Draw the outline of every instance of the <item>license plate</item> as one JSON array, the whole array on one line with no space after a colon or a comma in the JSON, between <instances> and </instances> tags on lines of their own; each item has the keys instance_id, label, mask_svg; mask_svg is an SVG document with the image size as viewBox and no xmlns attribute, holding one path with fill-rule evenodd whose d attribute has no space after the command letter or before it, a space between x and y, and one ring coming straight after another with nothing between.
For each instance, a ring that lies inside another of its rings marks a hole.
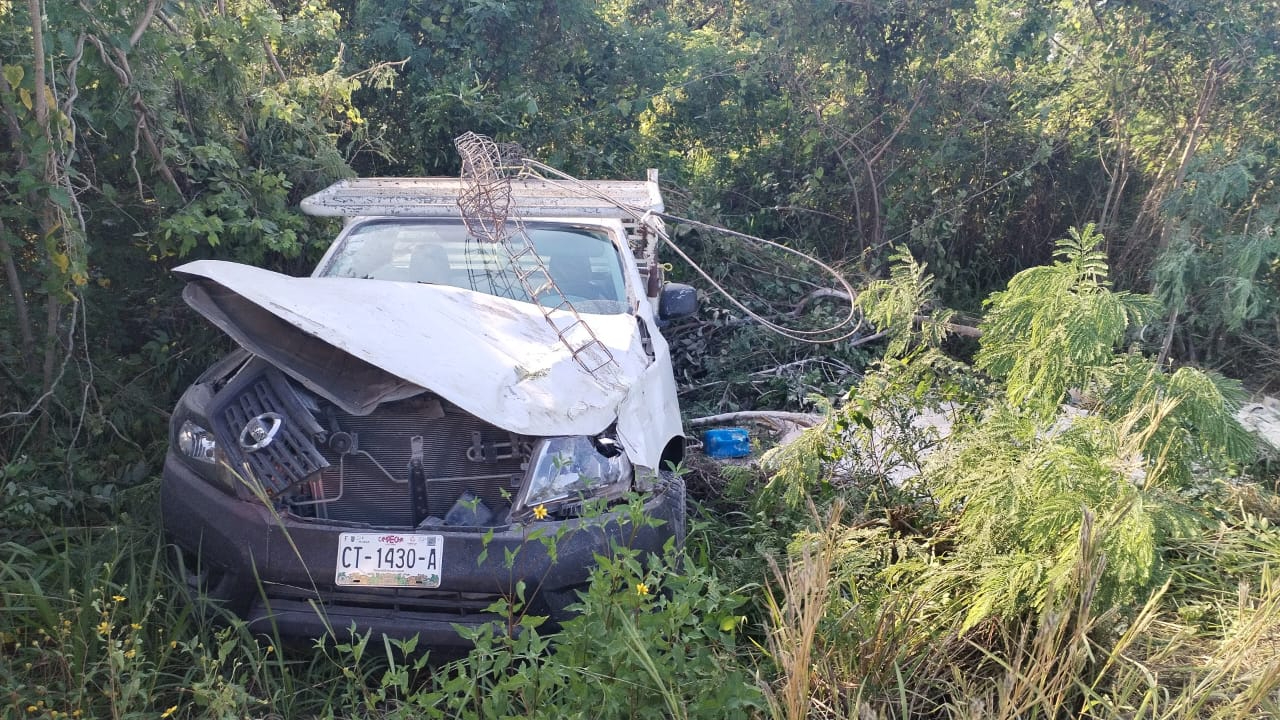
<instances>
[{"instance_id":1,"label":"license plate","mask_svg":"<svg viewBox=\"0 0 1280 720\"><path fill-rule=\"evenodd\" d=\"M384 533L341 533L339 541L336 562L336 584L340 586L403 587L435 588L440 586L443 544L442 535L432 535Z\"/></svg>"}]
</instances>

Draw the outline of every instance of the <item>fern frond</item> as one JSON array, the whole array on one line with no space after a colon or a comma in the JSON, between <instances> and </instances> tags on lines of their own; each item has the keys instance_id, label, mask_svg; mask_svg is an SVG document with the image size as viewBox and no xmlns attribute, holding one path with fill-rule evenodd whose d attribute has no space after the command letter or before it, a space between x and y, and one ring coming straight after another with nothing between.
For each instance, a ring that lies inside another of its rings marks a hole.
<instances>
[{"instance_id":1,"label":"fern frond","mask_svg":"<svg viewBox=\"0 0 1280 720\"><path fill-rule=\"evenodd\" d=\"M1136 449L1145 459L1149 483L1165 483L1184 488L1191 480L1195 466L1222 466L1250 461L1257 451L1256 440L1234 417L1245 395L1238 382L1208 371L1183 366L1172 374L1164 373L1151 361L1135 353L1129 353L1116 359L1112 366L1099 410L1108 418L1126 424L1141 441Z\"/></svg>"},{"instance_id":2,"label":"fern frond","mask_svg":"<svg viewBox=\"0 0 1280 720\"><path fill-rule=\"evenodd\" d=\"M1096 287L1103 287L1109 284L1109 271L1106 254L1097 248L1105 238L1097 232L1094 223L1089 223L1083 229L1069 228L1067 237L1056 241L1056 249L1054 255L1061 263L1070 267L1074 273L1078 285L1092 285Z\"/></svg>"},{"instance_id":3,"label":"fern frond","mask_svg":"<svg viewBox=\"0 0 1280 720\"><path fill-rule=\"evenodd\" d=\"M982 325L984 335L975 361L978 366L1006 382L1008 401L1043 419L1052 416L1070 388L1088 388L1100 370L1109 365L1128 328L1153 316L1158 305L1148 296L1109 290L1105 255L1096 249L1102 238L1090 225L1060 241L1055 264L1026 270L1011 278L1007 290L993 294L987 302L988 314Z\"/></svg>"},{"instance_id":4,"label":"fern frond","mask_svg":"<svg viewBox=\"0 0 1280 720\"><path fill-rule=\"evenodd\" d=\"M968 627L990 616L1044 607L1050 593L1077 575L1080 558L1077 540L1087 513L1094 518L1095 541L1108 559L1094 599L1100 607L1134 600L1164 577L1162 550L1171 534L1187 527L1177 495L1143 482L1145 466L1136 452L1132 428L1099 415L1065 415L1055 427L1044 431L1028 416L1007 407L995 407L982 425L970 429L929 465L925 480L942 505L957 509L952 533L956 551L946 570L969 575L966 605L956 609Z\"/></svg>"},{"instance_id":5,"label":"fern frond","mask_svg":"<svg viewBox=\"0 0 1280 720\"><path fill-rule=\"evenodd\" d=\"M856 298L855 305L877 330L886 333L889 339L886 355L890 357L901 357L918 345L937 348L945 338L947 326L954 313L948 310L937 311L920 322L916 321L926 306L932 302L934 277L927 272L927 264L919 263L904 245L891 254L890 278L872 281Z\"/></svg>"}]
</instances>

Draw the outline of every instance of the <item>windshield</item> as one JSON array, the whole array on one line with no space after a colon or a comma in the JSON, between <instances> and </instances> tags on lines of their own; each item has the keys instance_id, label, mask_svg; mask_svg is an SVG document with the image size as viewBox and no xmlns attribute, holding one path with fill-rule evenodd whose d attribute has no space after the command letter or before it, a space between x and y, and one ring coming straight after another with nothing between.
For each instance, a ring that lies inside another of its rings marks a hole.
<instances>
[{"instance_id":1,"label":"windshield","mask_svg":"<svg viewBox=\"0 0 1280 720\"><path fill-rule=\"evenodd\" d=\"M569 301L577 311L610 314L627 312L628 306L620 259L608 233L600 229L560 224L526 223L522 234L511 227L511 248L470 237L461 221L399 220L367 221L351 229L320 274L327 277L347 277L447 285L527 302L534 300L551 308ZM539 256L544 264L545 273L537 267ZM536 253L527 252L529 241ZM555 284L548 284L547 272Z\"/></svg>"}]
</instances>

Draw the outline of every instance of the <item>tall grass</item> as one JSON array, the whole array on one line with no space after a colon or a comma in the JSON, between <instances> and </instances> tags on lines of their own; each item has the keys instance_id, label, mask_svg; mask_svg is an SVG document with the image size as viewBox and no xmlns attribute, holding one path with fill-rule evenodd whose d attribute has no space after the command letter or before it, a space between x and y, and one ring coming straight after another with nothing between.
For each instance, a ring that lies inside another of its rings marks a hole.
<instances>
[{"instance_id":1,"label":"tall grass","mask_svg":"<svg viewBox=\"0 0 1280 720\"><path fill-rule=\"evenodd\" d=\"M736 626L723 620L738 617L745 599L722 586L716 578L675 551L663 558L647 557L621 546L599 559L589 587L582 595L580 615L566 623L555 644L538 630L542 619L522 613L519 597L510 599L516 634L492 625L471 632L476 648L461 657L438 659L414 641L394 642L366 634L340 643L331 637L283 646L277 638L250 635L243 623L198 597L192 599L169 570L159 528L125 519L117 526L59 528L49 536L13 537L0 543L0 718L311 718L469 717L714 718L724 714L757 715L763 704L752 664L739 662L734 649Z\"/></svg>"},{"instance_id":2,"label":"tall grass","mask_svg":"<svg viewBox=\"0 0 1280 720\"><path fill-rule=\"evenodd\" d=\"M0 716L8 718L474 718L507 717L658 718L934 718L1195 720L1280 717L1280 533L1274 524L1280 503L1254 485L1226 489L1219 523L1169 550L1169 578L1129 611L1099 606L1094 597L1108 560L1097 537L1107 529L1085 512L1073 547L1075 574L1060 579L1041 609L963 629L964 613L945 610L961 598L930 594L910 576L882 572L889 560L939 551L890 532L886 520L851 512L839 502L786 519L752 512L702 524L701 563L685 555L643 559L621 549L601 562L581 602L582 614L554 637L541 635L533 618L515 636L482 632L473 653L442 663L412 646L371 637L281 647L274 638L251 636L239 622L182 596L183 588L169 572L158 529L124 518L118 525L64 528L0 541ZM744 563L742 550L776 545L778 527L795 528L793 521L809 528L793 537L786 555L757 554L754 566ZM732 555L733 578L714 570L720 557ZM734 501L748 508L752 486Z\"/></svg>"},{"instance_id":3,"label":"tall grass","mask_svg":"<svg viewBox=\"0 0 1280 720\"><path fill-rule=\"evenodd\" d=\"M769 698L772 718L994 718L999 720L1148 718L1155 720L1280 718L1280 582L1274 570L1280 558L1280 532L1255 516L1251 521L1206 532L1196 548L1187 548L1171 579L1151 594L1135 613L1097 612L1094 596L1106 565L1092 514L1085 510L1076 548L1075 576L1063 578L1041 611L1004 623L989 622L963 631L962 615L952 614L950 627L917 622L923 616L935 621L946 616L929 608L929 599L897 590L877 598L869 587L853 608L830 599L840 594L838 557L831 552L842 538L838 509L792 554L785 569L773 566L775 592L767 595L768 656L776 671ZM826 613L813 612L825 601Z\"/></svg>"},{"instance_id":4,"label":"tall grass","mask_svg":"<svg viewBox=\"0 0 1280 720\"><path fill-rule=\"evenodd\" d=\"M289 709L293 688L289 673L272 642L258 643L237 625L216 627L185 598L163 559L164 547L152 529L126 522L119 525L59 528L52 534L9 540L0 545L0 636L4 649L0 659L6 714L11 717L77 718L81 717L128 718L185 715L194 712L219 717L259 714L264 708Z\"/></svg>"},{"instance_id":5,"label":"tall grass","mask_svg":"<svg viewBox=\"0 0 1280 720\"><path fill-rule=\"evenodd\" d=\"M822 531L808 536L790 558L784 571L774 558L768 558L774 586L766 586L765 597L770 627L767 637L768 654L779 670L779 678L768 697L770 711L774 717L796 720L807 717L811 704L821 701L823 695L838 697L840 692L827 687L826 692L815 692L822 684L831 659L818 652L818 631L827 614L832 584L831 572L835 561L842 505L838 503L831 507L821 525ZM817 509L811 503L810 510L816 520L820 518Z\"/></svg>"}]
</instances>

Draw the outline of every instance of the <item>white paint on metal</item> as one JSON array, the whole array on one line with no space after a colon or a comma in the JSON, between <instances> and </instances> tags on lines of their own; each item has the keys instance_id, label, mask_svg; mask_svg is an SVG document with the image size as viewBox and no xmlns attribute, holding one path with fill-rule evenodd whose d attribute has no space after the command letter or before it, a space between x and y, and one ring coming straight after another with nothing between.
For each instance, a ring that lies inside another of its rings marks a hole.
<instances>
[{"instance_id":1,"label":"white paint on metal","mask_svg":"<svg viewBox=\"0 0 1280 720\"><path fill-rule=\"evenodd\" d=\"M301 201L301 209L309 215L352 218L358 216L407 217L460 217L458 198L464 188L463 179L447 177L421 178L356 178L339 181ZM631 214L589 192L560 183L536 178L510 179L512 213L526 219L551 216L631 218ZM662 212L664 207L656 180L638 181L596 180L582 182L593 191L640 211Z\"/></svg>"},{"instance_id":2,"label":"white paint on metal","mask_svg":"<svg viewBox=\"0 0 1280 720\"><path fill-rule=\"evenodd\" d=\"M651 326L655 360L643 351L635 314L588 315L592 328L617 359L617 367L597 378L580 368L535 305L446 286L361 279L317 277L295 278L255 267L222 261L202 260L183 265L174 271L190 278L206 278L302 332L407 382L432 391L470 413L507 430L528 436L597 435L616 420L619 439L635 465L655 469L667 440L682 433L678 409L666 401L677 396L665 339ZM290 367L280 368L323 396L326 389ZM641 323L653 317L646 297L633 298Z\"/></svg>"}]
</instances>

